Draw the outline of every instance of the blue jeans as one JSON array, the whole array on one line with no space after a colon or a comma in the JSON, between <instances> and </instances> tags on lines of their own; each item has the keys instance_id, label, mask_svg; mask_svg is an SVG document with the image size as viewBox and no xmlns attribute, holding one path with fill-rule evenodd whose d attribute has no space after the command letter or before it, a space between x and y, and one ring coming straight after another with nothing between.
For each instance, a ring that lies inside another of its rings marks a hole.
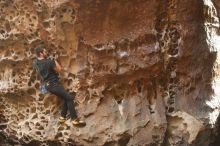
<instances>
[{"instance_id":1,"label":"blue jeans","mask_svg":"<svg viewBox=\"0 0 220 146\"><path fill-rule=\"evenodd\" d=\"M60 83L53 83L46 86L48 91L64 100L64 103L62 108L61 115L62 117L66 118L67 112L69 110L71 120L72 119L73 119L77 118L77 114L75 109L73 101L73 97L63 88L64 87L58 84Z\"/></svg>"}]
</instances>

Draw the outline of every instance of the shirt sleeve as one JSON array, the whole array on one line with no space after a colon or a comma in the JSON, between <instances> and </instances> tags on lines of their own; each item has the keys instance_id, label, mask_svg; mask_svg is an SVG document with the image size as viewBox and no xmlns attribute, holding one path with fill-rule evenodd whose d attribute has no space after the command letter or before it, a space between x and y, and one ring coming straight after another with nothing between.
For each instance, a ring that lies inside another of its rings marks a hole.
<instances>
[{"instance_id":1,"label":"shirt sleeve","mask_svg":"<svg viewBox=\"0 0 220 146\"><path fill-rule=\"evenodd\" d=\"M35 60L37 59L33 60L32 65L33 70L35 70L36 72L37 68L37 60Z\"/></svg>"},{"instance_id":2,"label":"shirt sleeve","mask_svg":"<svg viewBox=\"0 0 220 146\"><path fill-rule=\"evenodd\" d=\"M55 67L55 61L53 60L49 60L49 67L52 69L56 68Z\"/></svg>"}]
</instances>

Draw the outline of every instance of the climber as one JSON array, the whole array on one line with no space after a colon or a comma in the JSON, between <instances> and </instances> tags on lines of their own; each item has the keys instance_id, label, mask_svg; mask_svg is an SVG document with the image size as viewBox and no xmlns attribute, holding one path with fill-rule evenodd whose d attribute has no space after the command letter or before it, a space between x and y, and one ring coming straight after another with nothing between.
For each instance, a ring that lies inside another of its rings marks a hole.
<instances>
[{"instance_id":1,"label":"climber","mask_svg":"<svg viewBox=\"0 0 220 146\"><path fill-rule=\"evenodd\" d=\"M54 94L64 100L64 102L61 113L61 117L59 118L59 122L62 123L64 123L67 119L66 120L67 111L69 110L71 121L74 126L84 126L87 124L86 123L78 118L77 115L74 105L72 96L67 92L59 82L59 78L58 76L62 69L61 66L56 60L48 59L48 53L44 46L40 46L36 48L35 51L37 57L38 58L33 61L34 70L35 69L41 78L42 81L45 85L46 91L47 89L50 93Z\"/></svg>"}]
</instances>

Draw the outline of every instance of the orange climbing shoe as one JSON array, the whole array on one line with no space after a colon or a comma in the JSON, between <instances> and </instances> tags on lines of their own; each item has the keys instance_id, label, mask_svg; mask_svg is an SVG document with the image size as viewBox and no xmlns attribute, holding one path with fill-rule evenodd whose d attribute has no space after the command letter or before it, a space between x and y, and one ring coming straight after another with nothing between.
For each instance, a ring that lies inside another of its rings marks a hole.
<instances>
[{"instance_id":1,"label":"orange climbing shoe","mask_svg":"<svg viewBox=\"0 0 220 146\"><path fill-rule=\"evenodd\" d=\"M83 127L86 126L86 123L83 121L77 118L73 120L72 119L72 124L75 126Z\"/></svg>"},{"instance_id":2,"label":"orange climbing shoe","mask_svg":"<svg viewBox=\"0 0 220 146\"><path fill-rule=\"evenodd\" d=\"M64 123L67 119L63 117L59 117L59 123Z\"/></svg>"}]
</instances>

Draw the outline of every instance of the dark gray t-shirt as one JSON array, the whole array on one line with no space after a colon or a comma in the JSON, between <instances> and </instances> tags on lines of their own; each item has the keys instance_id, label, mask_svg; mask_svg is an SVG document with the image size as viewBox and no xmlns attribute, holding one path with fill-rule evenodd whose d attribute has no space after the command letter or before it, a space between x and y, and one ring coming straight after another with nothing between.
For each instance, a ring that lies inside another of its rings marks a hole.
<instances>
[{"instance_id":1,"label":"dark gray t-shirt","mask_svg":"<svg viewBox=\"0 0 220 146\"><path fill-rule=\"evenodd\" d=\"M33 65L34 67L37 71L44 83L45 82L57 82L59 80L58 73L54 70L55 66L55 61L50 59L45 59L39 60L37 59L33 61Z\"/></svg>"}]
</instances>

